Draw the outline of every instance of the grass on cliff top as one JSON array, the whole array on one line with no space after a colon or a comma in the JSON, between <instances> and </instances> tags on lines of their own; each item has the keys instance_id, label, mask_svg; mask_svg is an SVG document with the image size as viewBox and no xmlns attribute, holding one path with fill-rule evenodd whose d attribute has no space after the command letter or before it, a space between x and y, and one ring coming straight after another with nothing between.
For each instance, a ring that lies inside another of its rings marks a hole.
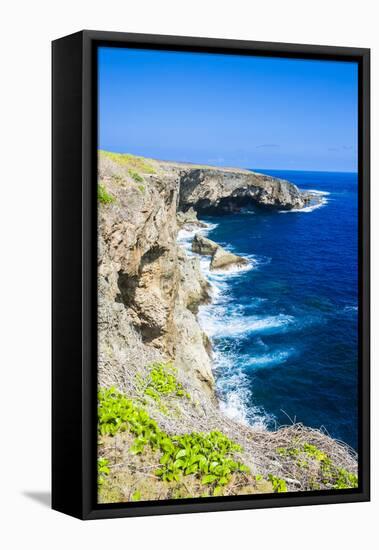
<instances>
[{"instance_id":1,"label":"grass on cliff top","mask_svg":"<svg viewBox=\"0 0 379 550\"><path fill-rule=\"evenodd\" d=\"M138 172L145 174L153 174L157 172L149 160L143 157L137 156L131 154L127 154L115 153L102 150L98 152L105 157L110 159L120 165L125 167L129 169L130 175L137 181L141 181L134 178L141 178Z\"/></svg>"},{"instance_id":2,"label":"grass on cliff top","mask_svg":"<svg viewBox=\"0 0 379 550\"><path fill-rule=\"evenodd\" d=\"M155 174L156 170L153 163L158 163L160 167L171 166L184 167L193 170L203 169L206 170L213 170L229 172L240 172L246 174L252 174L253 172L245 168L229 166L220 166L208 164L191 163L187 161L150 159L140 156L134 155L127 153L115 153L103 150L99 150L99 154L112 160L122 166L139 171L144 174Z\"/></svg>"}]
</instances>

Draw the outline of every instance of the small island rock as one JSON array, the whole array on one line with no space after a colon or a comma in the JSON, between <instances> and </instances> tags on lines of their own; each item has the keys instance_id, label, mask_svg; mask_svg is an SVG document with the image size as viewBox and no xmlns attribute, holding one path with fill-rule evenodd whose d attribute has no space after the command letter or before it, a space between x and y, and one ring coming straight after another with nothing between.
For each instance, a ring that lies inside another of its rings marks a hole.
<instances>
[{"instance_id":1,"label":"small island rock","mask_svg":"<svg viewBox=\"0 0 379 550\"><path fill-rule=\"evenodd\" d=\"M244 258L240 256L234 254L227 251L223 247L218 247L212 258L210 265L210 270L221 269L227 269L233 266L240 266L247 265L248 261Z\"/></svg>"},{"instance_id":2,"label":"small island rock","mask_svg":"<svg viewBox=\"0 0 379 550\"><path fill-rule=\"evenodd\" d=\"M216 252L219 247L219 245L215 242L202 236L203 235L196 234L193 239L192 244L192 251L199 254L204 255L212 255Z\"/></svg>"}]
</instances>

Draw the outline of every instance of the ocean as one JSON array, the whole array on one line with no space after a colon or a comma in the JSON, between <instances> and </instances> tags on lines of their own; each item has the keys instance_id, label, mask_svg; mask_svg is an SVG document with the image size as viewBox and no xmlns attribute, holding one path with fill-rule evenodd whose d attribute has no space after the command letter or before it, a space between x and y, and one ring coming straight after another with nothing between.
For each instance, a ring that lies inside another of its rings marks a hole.
<instances>
[{"instance_id":1,"label":"ocean","mask_svg":"<svg viewBox=\"0 0 379 550\"><path fill-rule=\"evenodd\" d=\"M317 191L322 199L318 206L286 212L257 209L221 216L199 216L209 225L202 233L231 251L249 259L249 267L224 273L210 272L209 258L201 257L202 271L212 285L213 302L200 307L198 318L203 329L212 340L214 373L221 406L229 416L243 422L269 430L294 422L301 422L307 426L324 429L332 436L357 448L358 310L358 211L357 174L295 171L254 170L290 181L302 189ZM180 231L179 240L189 253L193 232Z\"/></svg>"}]
</instances>

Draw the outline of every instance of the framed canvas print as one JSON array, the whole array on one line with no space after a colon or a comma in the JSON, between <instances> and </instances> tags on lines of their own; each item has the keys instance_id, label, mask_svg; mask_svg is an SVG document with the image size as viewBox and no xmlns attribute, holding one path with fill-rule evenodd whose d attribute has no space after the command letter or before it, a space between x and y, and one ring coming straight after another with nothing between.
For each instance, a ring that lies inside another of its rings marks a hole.
<instances>
[{"instance_id":1,"label":"framed canvas print","mask_svg":"<svg viewBox=\"0 0 379 550\"><path fill-rule=\"evenodd\" d=\"M369 500L369 50L363 49L85 31L53 41L53 508L83 519L362 501Z\"/></svg>"}]
</instances>

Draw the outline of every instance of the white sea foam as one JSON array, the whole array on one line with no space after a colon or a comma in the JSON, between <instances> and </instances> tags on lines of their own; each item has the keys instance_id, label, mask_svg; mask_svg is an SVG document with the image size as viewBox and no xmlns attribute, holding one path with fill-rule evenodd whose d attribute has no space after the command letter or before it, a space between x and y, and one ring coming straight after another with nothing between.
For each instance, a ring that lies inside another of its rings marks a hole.
<instances>
[{"instance_id":1,"label":"white sea foam","mask_svg":"<svg viewBox=\"0 0 379 550\"><path fill-rule=\"evenodd\" d=\"M196 227L189 229L188 227L180 229L178 232L177 241L180 245L184 247L187 251L192 253L191 247L193 238L196 234L200 234L207 235L211 231L217 227L217 224L207 223L206 227Z\"/></svg>"},{"instance_id":2,"label":"white sea foam","mask_svg":"<svg viewBox=\"0 0 379 550\"><path fill-rule=\"evenodd\" d=\"M283 351L278 351L253 357L249 357L244 360L242 357L243 364L245 368L259 369L279 365L285 363L290 356L293 355L293 350L281 350Z\"/></svg>"},{"instance_id":3,"label":"white sea foam","mask_svg":"<svg viewBox=\"0 0 379 550\"><path fill-rule=\"evenodd\" d=\"M287 213L309 213L313 211L326 205L329 201L328 197L331 193L326 191L312 190L306 190L314 195L319 197L320 199L318 203L302 208L296 208L289 210L281 210L278 212L282 214Z\"/></svg>"},{"instance_id":4,"label":"white sea foam","mask_svg":"<svg viewBox=\"0 0 379 550\"><path fill-rule=\"evenodd\" d=\"M269 424L273 421L273 417L267 414L262 407L253 406L253 396L250 381L248 377L241 368L236 368L239 362L238 357L231 353L227 354L216 350L214 359L215 369L222 370L222 374L216 378L217 389L220 400L220 407L228 417L247 425L250 425L258 429L266 429Z\"/></svg>"},{"instance_id":5,"label":"white sea foam","mask_svg":"<svg viewBox=\"0 0 379 550\"><path fill-rule=\"evenodd\" d=\"M358 306L354 305L350 305L352 306L344 306L343 310L343 313L356 313L358 310Z\"/></svg>"},{"instance_id":6,"label":"white sea foam","mask_svg":"<svg viewBox=\"0 0 379 550\"><path fill-rule=\"evenodd\" d=\"M200 267L203 274L211 285L212 303L199 306L198 320L205 333L212 338L225 338L230 342L232 338L237 341L254 332L258 334L285 330L293 321L292 317L283 315L262 317L258 316L246 316L245 308L240 304L230 312L229 282L244 273L269 262L271 258L259 258L253 255L245 255L249 263L244 266L237 266L227 270L210 271L210 257L197 255L192 252L192 240L197 233L206 235L216 228L217 224L208 224L206 228L181 229L178 234L178 242L185 250L187 255L200 257ZM216 378L217 391L220 399L220 407L229 417L243 423L251 425L259 429L264 429L273 421L273 417L269 415L260 407L254 406L250 380L246 373L241 368L235 366L241 364L238 353L229 350L220 349L220 345L216 345L214 351L213 368L220 373Z\"/></svg>"},{"instance_id":7,"label":"white sea foam","mask_svg":"<svg viewBox=\"0 0 379 550\"><path fill-rule=\"evenodd\" d=\"M330 192L326 191L314 190L315 189L310 189L306 191L315 195L328 196L330 195Z\"/></svg>"},{"instance_id":8,"label":"white sea foam","mask_svg":"<svg viewBox=\"0 0 379 550\"><path fill-rule=\"evenodd\" d=\"M281 314L274 316L247 316L239 314L230 314L226 308L223 309L219 307L217 311L213 308L205 306L199 308L199 320L202 327L210 337L226 338L235 337L233 338L243 337L253 333L273 333L285 331L296 320L292 316Z\"/></svg>"}]
</instances>

